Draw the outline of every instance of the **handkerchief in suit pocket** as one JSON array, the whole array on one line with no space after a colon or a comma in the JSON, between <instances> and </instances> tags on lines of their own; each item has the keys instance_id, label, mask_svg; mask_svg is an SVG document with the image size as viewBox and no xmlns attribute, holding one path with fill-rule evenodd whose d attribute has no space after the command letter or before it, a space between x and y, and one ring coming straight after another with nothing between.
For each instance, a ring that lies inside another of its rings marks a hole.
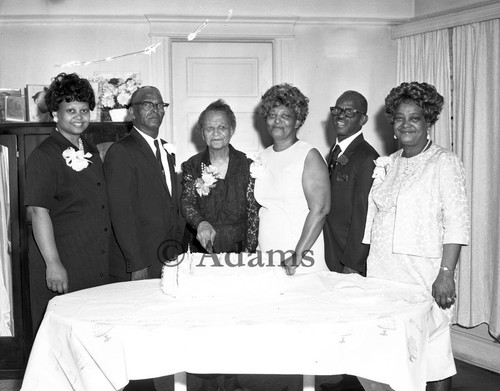
<instances>
[{"instance_id":1,"label":"handkerchief in suit pocket","mask_svg":"<svg viewBox=\"0 0 500 391\"><path fill-rule=\"evenodd\" d=\"M340 181L345 182L349 181L349 175L344 173L340 173L342 172L338 173L337 172L336 181Z\"/></svg>"}]
</instances>

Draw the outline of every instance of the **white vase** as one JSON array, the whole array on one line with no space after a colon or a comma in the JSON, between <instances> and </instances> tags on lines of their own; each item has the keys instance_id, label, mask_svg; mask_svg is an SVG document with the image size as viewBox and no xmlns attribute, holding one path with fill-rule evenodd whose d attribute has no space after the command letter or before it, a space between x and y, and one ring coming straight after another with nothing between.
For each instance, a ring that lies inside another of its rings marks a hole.
<instances>
[{"instance_id":1,"label":"white vase","mask_svg":"<svg viewBox=\"0 0 500 391\"><path fill-rule=\"evenodd\" d=\"M113 109L109 110L110 117L113 122L127 122L131 120L130 115L129 117L128 109L124 108L119 108L117 109Z\"/></svg>"}]
</instances>

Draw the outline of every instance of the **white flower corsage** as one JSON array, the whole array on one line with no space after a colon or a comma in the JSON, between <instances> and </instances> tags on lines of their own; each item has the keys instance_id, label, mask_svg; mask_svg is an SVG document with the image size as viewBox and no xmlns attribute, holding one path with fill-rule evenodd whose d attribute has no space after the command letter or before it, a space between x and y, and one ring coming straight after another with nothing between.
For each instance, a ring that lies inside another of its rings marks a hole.
<instances>
[{"instance_id":1,"label":"white flower corsage","mask_svg":"<svg viewBox=\"0 0 500 391\"><path fill-rule=\"evenodd\" d=\"M173 160L174 170L175 171L177 172L176 165L176 152L177 152L176 148L173 144L169 143L162 144L163 146L163 147L168 154L170 154Z\"/></svg>"},{"instance_id":2,"label":"white flower corsage","mask_svg":"<svg viewBox=\"0 0 500 391\"><path fill-rule=\"evenodd\" d=\"M173 144L169 143L165 143L164 145L163 143L163 148L168 152L166 153L172 154L172 155L177 153L176 148Z\"/></svg>"},{"instance_id":3,"label":"white flower corsage","mask_svg":"<svg viewBox=\"0 0 500 391\"><path fill-rule=\"evenodd\" d=\"M349 161L348 157L343 154L339 156L335 159L335 161L343 166L345 166Z\"/></svg>"},{"instance_id":4,"label":"white flower corsage","mask_svg":"<svg viewBox=\"0 0 500 391\"><path fill-rule=\"evenodd\" d=\"M200 196L206 196L210 193L210 189L214 187L216 183L220 176L217 167L210 165L208 166L203 163L201 163L202 170L201 177L195 180L195 186L196 190Z\"/></svg>"},{"instance_id":5,"label":"white flower corsage","mask_svg":"<svg viewBox=\"0 0 500 391\"><path fill-rule=\"evenodd\" d=\"M260 178L265 174L266 167L264 163L262 161L260 157L261 156L257 156L253 158L250 158L254 161L251 164L249 168L251 177L255 179Z\"/></svg>"},{"instance_id":6,"label":"white flower corsage","mask_svg":"<svg viewBox=\"0 0 500 391\"><path fill-rule=\"evenodd\" d=\"M385 157L381 157L377 158L374 162L375 163L375 167L371 178L378 179L381 181L384 181L386 176L390 169L393 163L392 157L386 156Z\"/></svg>"},{"instance_id":7,"label":"white flower corsage","mask_svg":"<svg viewBox=\"0 0 500 391\"><path fill-rule=\"evenodd\" d=\"M62 155L66 162L66 164L74 170L78 172L88 167L89 163L93 163L87 159L92 157L92 154L89 152L86 153L82 150L76 150L72 147L68 147L67 149L63 151Z\"/></svg>"}]
</instances>

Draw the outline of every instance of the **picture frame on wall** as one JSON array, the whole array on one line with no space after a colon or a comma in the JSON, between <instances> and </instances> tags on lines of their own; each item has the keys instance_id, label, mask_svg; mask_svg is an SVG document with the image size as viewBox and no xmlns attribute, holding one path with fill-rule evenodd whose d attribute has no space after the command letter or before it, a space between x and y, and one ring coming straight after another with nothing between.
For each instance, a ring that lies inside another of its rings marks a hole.
<instances>
[{"instance_id":1,"label":"picture frame on wall","mask_svg":"<svg viewBox=\"0 0 500 391\"><path fill-rule=\"evenodd\" d=\"M26 98L27 116L27 120L31 122L52 122L53 120L50 112L45 102L45 96L48 89L48 85L34 85L28 84L26 87Z\"/></svg>"},{"instance_id":2,"label":"picture frame on wall","mask_svg":"<svg viewBox=\"0 0 500 391\"><path fill-rule=\"evenodd\" d=\"M22 93L21 89L0 88L0 122L2 122L6 121L5 114L5 97L8 96L16 96L21 97Z\"/></svg>"},{"instance_id":3,"label":"picture frame on wall","mask_svg":"<svg viewBox=\"0 0 500 391\"><path fill-rule=\"evenodd\" d=\"M22 122L26 120L26 113L25 96L18 96L6 95L4 99L5 121L9 121Z\"/></svg>"}]
</instances>

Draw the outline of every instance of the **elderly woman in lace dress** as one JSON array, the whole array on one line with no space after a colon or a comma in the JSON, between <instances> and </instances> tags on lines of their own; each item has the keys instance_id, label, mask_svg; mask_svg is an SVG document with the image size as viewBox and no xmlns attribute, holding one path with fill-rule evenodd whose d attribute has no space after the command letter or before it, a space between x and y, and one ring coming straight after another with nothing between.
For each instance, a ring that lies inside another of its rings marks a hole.
<instances>
[{"instance_id":1,"label":"elderly woman in lace dress","mask_svg":"<svg viewBox=\"0 0 500 391\"><path fill-rule=\"evenodd\" d=\"M258 205L253 197L254 180L250 175L250 165L252 161L243 153L233 148L230 142L236 128L236 118L231 108L222 100L217 100L209 105L199 116L198 125L203 139L208 147L182 164L182 185L181 210L187 222L186 238L192 252L224 253L233 252L255 252L257 245L258 219ZM189 377L190 390L216 391L221 388L230 391L240 389L237 375L197 374Z\"/></svg>"},{"instance_id":2,"label":"elderly woman in lace dress","mask_svg":"<svg viewBox=\"0 0 500 391\"><path fill-rule=\"evenodd\" d=\"M253 195L254 180L250 175L249 167L252 161L243 153L233 148L230 142L236 128L236 118L231 108L222 100L217 100L209 105L199 116L198 124L203 139L208 147L182 164L182 183L181 210L188 224L188 241L192 252L240 252L245 251L254 252L257 245L258 217L258 206Z\"/></svg>"},{"instance_id":3,"label":"elderly woman in lace dress","mask_svg":"<svg viewBox=\"0 0 500 391\"><path fill-rule=\"evenodd\" d=\"M386 112L393 123L394 134L402 148L388 157L377 158L374 174L374 182L370 193L368 213L364 242L371 245L367 263L367 276L421 285L427 288L434 298L437 312L444 319L441 325L430 325L428 352L427 391L451 390L451 378L456 372L451 347L449 325L448 315L456 297L454 273L462 245L469 244L470 220L465 187L465 176L463 164L455 154L433 143L429 135L430 128L437 120L443 106L443 98L431 84L412 82L393 88L385 101ZM368 389L375 390L373 383ZM387 386L378 389L391 389Z\"/></svg>"}]
</instances>

